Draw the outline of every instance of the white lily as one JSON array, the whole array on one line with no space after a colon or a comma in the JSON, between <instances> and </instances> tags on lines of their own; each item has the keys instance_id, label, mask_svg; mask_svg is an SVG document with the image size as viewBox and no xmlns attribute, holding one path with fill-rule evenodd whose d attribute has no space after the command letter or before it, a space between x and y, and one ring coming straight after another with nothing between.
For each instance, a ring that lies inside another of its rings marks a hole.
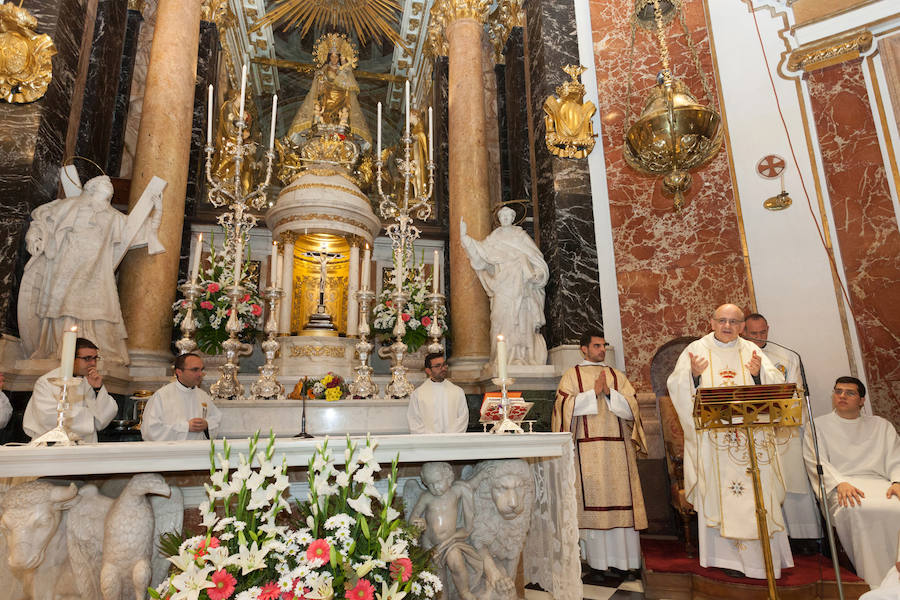
<instances>
[{"instance_id":1,"label":"white lily","mask_svg":"<svg viewBox=\"0 0 900 600\"><path fill-rule=\"evenodd\" d=\"M373 516L371 505L371 498L364 494L356 498L348 498L347 503L351 508L364 515L369 517Z\"/></svg>"},{"instance_id":2,"label":"white lily","mask_svg":"<svg viewBox=\"0 0 900 600\"><path fill-rule=\"evenodd\" d=\"M407 592L398 591L400 581L396 581L389 587L387 586L387 582L382 581L382 590L380 594L376 593L377 600L402 600L407 594Z\"/></svg>"},{"instance_id":3,"label":"white lily","mask_svg":"<svg viewBox=\"0 0 900 600\"><path fill-rule=\"evenodd\" d=\"M233 555L231 563L236 566L240 567L243 576L253 571L265 568L266 566L265 557L268 552L266 548L260 549L257 542L253 542L249 548L245 545L240 545L237 555Z\"/></svg>"},{"instance_id":4,"label":"white lily","mask_svg":"<svg viewBox=\"0 0 900 600\"><path fill-rule=\"evenodd\" d=\"M216 585L207 579L208 575L214 570L209 566L201 568L192 565L189 569L173 577L171 583L177 589L176 593L171 596L169 600L198 600L200 592L208 588L213 587Z\"/></svg>"}]
</instances>

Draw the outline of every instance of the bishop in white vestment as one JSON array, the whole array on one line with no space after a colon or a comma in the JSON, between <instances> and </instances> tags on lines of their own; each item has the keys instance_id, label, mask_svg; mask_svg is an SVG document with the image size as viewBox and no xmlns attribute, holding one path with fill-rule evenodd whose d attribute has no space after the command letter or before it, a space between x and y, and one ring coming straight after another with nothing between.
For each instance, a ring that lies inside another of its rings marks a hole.
<instances>
[{"instance_id":1,"label":"bishop in white vestment","mask_svg":"<svg viewBox=\"0 0 900 600\"><path fill-rule=\"evenodd\" d=\"M832 396L833 412L815 418L828 509L842 544L858 573L872 587L879 585L897 560L900 531L900 440L893 425L882 417L861 415L861 409L865 401L865 386L855 377L839 377ZM810 479L817 483L815 456L811 432L807 431L803 453Z\"/></svg>"},{"instance_id":2,"label":"bishop in white vestment","mask_svg":"<svg viewBox=\"0 0 900 600\"><path fill-rule=\"evenodd\" d=\"M429 378L411 393L407 414L409 431L414 434L437 433L465 433L470 417L463 389L447 380L448 367L444 356L440 354L429 354L426 358L425 371Z\"/></svg>"},{"instance_id":3,"label":"bishop in white vestment","mask_svg":"<svg viewBox=\"0 0 900 600\"><path fill-rule=\"evenodd\" d=\"M756 345L739 337L744 327L744 314L736 305L726 304L718 308L710 320L713 332L692 343L683 351L667 381L667 387L682 426L685 440L684 481L686 497L698 513L700 565L706 567L718 567L739 571L752 578L766 578L765 566L758 532L752 480L749 472L748 441L742 429L696 431L693 419L694 395L697 388L779 383L784 381L783 375L759 349ZM755 432L763 500L766 512L775 576L780 577L782 568L794 567L781 507L785 490L773 430L758 427Z\"/></svg>"},{"instance_id":4,"label":"bishop in white vestment","mask_svg":"<svg viewBox=\"0 0 900 600\"><path fill-rule=\"evenodd\" d=\"M177 357L175 365L176 380L160 388L149 400L144 410L141 426L142 438L146 441L171 440L203 440L208 436L215 438L221 422L221 411L216 406L208 393L199 387L202 380L204 371L202 359L194 354L187 354Z\"/></svg>"}]
</instances>

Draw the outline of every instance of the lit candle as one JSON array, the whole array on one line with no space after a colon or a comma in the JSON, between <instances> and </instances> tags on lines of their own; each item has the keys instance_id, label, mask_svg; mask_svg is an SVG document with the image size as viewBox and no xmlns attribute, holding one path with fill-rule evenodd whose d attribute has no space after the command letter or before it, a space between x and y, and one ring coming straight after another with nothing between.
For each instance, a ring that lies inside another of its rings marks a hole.
<instances>
[{"instance_id":1,"label":"lit candle","mask_svg":"<svg viewBox=\"0 0 900 600\"><path fill-rule=\"evenodd\" d=\"M433 114L432 107L429 107L428 114L428 134L429 156L429 162L433 162Z\"/></svg>"},{"instance_id":2,"label":"lit candle","mask_svg":"<svg viewBox=\"0 0 900 600\"><path fill-rule=\"evenodd\" d=\"M208 112L207 135L207 146L212 146L213 113L213 85L209 85L208 90Z\"/></svg>"},{"instance_id":3,"label":"lit candle","mask_svg":"<svg viewBox=\"0 0 900 600\"><path fill-rule=\"evenodd\" d=\"M239 112L239 120L243 121L244 117L245 101L246 88L247 76L247 66L245 63L242 67L241 86Z\"/></svg>"},{"instance_id":4,"label":"lit candle","mask_svg":"<svg viewBox=\"0 0 900 600\"><path fill-rule=\"evenodd\" d=\"M406 115L406 123L405 132L407 138L410 134L410 88L409 79L405 83L405 93Z\"/></svg>"},{"instance_id":5,"label":"lit candle","mask_svg":"<svg viewBox=\"0 0 900 600\"><path fill-rule=\"evenodd\" d=\"M71 379L73 376L73 371L75 354L75 350L77 334L77 327L73 327L68 331L63 332L61 354L61 373L63 379Z\"/></svg>"},{"instance_id":6,"label":"lit candle","mask_svg":"<svg viewBox=\"0 0 900 600\"><path fill-rule=\"evenodd\" d=\"M239 285L241 278L241 265L242 261L243 247L242 240L239 239L237 242L234 263L234 271L233 276L235 285Z\"/></svg>"},{"instance_id":7,"label":"lit candle","mask_svg":"<svg viewBox=\"0 0 900 600\"><path fill-rule=\"evenodd\" d=\"M270 260L270 269L269 286L275 286L277 277L278 247L277 241L272 241L272 248Z\"/></svg>"},{"instance_id":8,"label":"lit candle","mask_svg":"<svg viewBox=\"0 0 900 600\"><path fill-rule=\"evenodd\" d=\"M278 97L276 93L273 97L271 117L270 140L269 146L272 150L274 148L275 132L276 125L277 105L277 101Z\"/></svg>"},{"instance_id":9,"label":"lit candle","mask_svg":"<svg viewBox=\"0 0 900 600\"><path fill-rule=\"evenodd\" d=\"M200 233L196 239L196 242L192 250L191 261L190 281L192 284L196 284L198 279L200 259L202 252L202 233Z\"/></svg>"},{"instance_id":10,"label":"lit candle","mask_svg":"<svg viewBox=\"0 0 900 600\"><path fill-rule=\"evenodd\" d=\"M364 251L361 273L362 291L368 291L369 287L370 273L370 263L371 255L368 243Z\"/></svg>"},{"instance_id":11,"label":"lit candle","mask_svg":"<svg viewBox=\"0 0 900 600\"><path fill-rule=\"evenodd\" d=\"M439 262L439 255L438 250L434 250L433 261L433 293L437 294L439 290L439 285L438 283L440 275Z\"/></svg>"},{"instance_id":12,"label":"lit candle","mask_svg":"<svg viewBox=\"0 0 900 600\"><path fill-rule=\"evenodd\" d=\"M382 103L378 101L377 108L377 151L376 160L380 159L381 153L382 124Z\"/></svg>"},{"instance_id":13,"label":"lit candle","mask_svg":"<svg viewBox=\"0 0 900 600\"><path fill-rule=\"evenodd\" d=\"M503 380L507 379L507 349L505 340L502 334L497 336L496 350L497 356L498 379Z\"/></svg>"}]
</instances>

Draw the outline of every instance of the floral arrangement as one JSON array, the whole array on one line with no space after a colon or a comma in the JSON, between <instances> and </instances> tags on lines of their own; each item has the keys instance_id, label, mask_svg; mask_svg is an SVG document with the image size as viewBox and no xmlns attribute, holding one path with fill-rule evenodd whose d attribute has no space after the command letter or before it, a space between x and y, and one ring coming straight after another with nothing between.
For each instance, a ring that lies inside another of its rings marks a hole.
<instances>
[{"instance_id":1,"label":"floral arrangement","mask_svg":"<svg viewBox=\"0 0 900 600\"><path fill-rule=\"evenodd\" d=\"M319 379L313 379L305 377L296 384L294 389L288 397L298 399L302 398L315 399L323 399L329 401L336 401L349 394L349 389L343 378L331 372Z\"/></svg>"},{"instance_id":2,"label":"floral arrangement","mask_svg":"<svg viewBox=\"0 0 900 600\"><path fill-rule=\"evenodd\" d=\"M210 243L211 251L209 265L201 268L197 279L203 291L196 300L193 310L196 327L194 337L200 350L211 355L222 353L222 343L230 337L225 328L231 312L231 301L226 292L226 288L233 283L233 261L226 261L226 253L216 253L214 244ZM263 310L263 305L256 284L250 276L254 267L249 260L243 260L242 265L242 275L241 280L245 293L238 303L238 318L242 328L239 338L245 342L253 341L259 332ZM174 322L177 327L186 313L186 299L178 299L174 305L175 315ZM248 247L246 238L243 247Z\"/></svg>"},{"instance_id":3,"label":"floral arrangement","mask_svg":"<svg viewBox=\"0 0 900 600\"><path fill-rule=\"evenodd\" d=\"M424 263L413 263L406 271L402 289L411 295L404 307L401 316L406 326L406 332L403 338L409 352L414 352L428 340L429 336L428 330L435 316L427 299L432 289L432 277L425 274ZM393 329L396 323L397 311L391 296L396 289L392 278L385 282L373 310L373 320L372 329L380 341L384 342L394 339ZM438 310L437 320L443 333L447 332L446 310L442 304Z\"/></svg>"},{"instance_id":4,"label":"floral arrangement","mask_svg":"<svg viewBox=\"0 0 900 600\"><path fill-rule=\"evenodd\" d=\"M249 458L240 454L237 468L231 472L229 443L223 443L223 451L216 454L214 441L211 450L211 483L206 485L208 500L199 507L207 533L183 540L169 559L172 564L169 577L149 592L154 599L173 600L375 600L422 600L434 598L441 590L441 580L428 569L431 554L416 544L417 529L400 520L400 514L394 507L398 468L394 459L384 496L376 489L374 476L382 469L374 458L376 443L368 439L363 447L347 438L343 470L337 468L328 449L328 440L318 446L309 464L309 491L306 503L298 503L298 517L293 527L285 526L279 516L292 510L282 494L289 488L286 461L274 462L274 434L264 452L258 452L258 434L250 440Z\"/></svg>"}]
</instances>

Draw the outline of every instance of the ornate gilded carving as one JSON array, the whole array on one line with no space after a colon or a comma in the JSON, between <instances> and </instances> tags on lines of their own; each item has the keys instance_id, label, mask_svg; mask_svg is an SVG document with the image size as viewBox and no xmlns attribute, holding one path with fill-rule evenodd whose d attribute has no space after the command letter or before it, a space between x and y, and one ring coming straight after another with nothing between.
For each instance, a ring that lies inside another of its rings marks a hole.
<instances>
[{"instance_id":1,"label":"ornate gilded carving","mask_svg":"<svg viewBox=\"0 0 900 600\"><path fill-rule=\"evenodd\" d=\"M802 46L794 50L789 56L787 66L789 71L797 71L802 70L807 72L823 68L857 58L871 48L873 40L873 34L867 30L857 31L810 46Z\"/></svg>"},{"instance_id":2,"label":"ornate gilded carving","mask_svg":"<svg viewBox=\"0 0 900 600\"><path fill-rule=\"evenodd\" d=\"M488 0L437 0L431 8L427 42L429 55L436 56L441 55L446 57L449 48L445 33L448 26L459 20L466 19L473 19L482 23L486 22L489 8L492 3Z\"/></svg>"},{"instance_id":3,"label":"ornate gilded carving","mask_svg":"<svg viewBox=\"0 0 900 600\"><path fill-rule=\"evenodd\" d=\"M546 143L548 150L555 155L564 158L585 158L592 150L595 143L591 119L597 108L590 101L584 102L583 98L585 89L578 77L587 69L581 66L567 65L562 69L572 78L556 88L557 97L549 96L542 107L545 113Z\"/></svg>"},{"instance_id":4,"label":"ornate gilded carving","mask_svg":"<svg viewBox=\"0 0 900 600\"><path fill-rule=\"evenodd\" d=\"M298 236L296 232L291 231L281 232L280 236L282 244L294 244Z\"/></svg>"},{"instance_id":5,"label":"ornate gilded carving","mask_svg":"<svg viewBox=\"0 0 900 600\"><path fill-rule=\"evenodd\" d=\"M524 27L525 21L523 0L500 0L488 18L488 34L494 49L495 62L499 63L503 61L503 50L510 33L514 27Z\"/></svg>"},{"instance_id":6,"label":"ornate gilded carving","mask_svg":"<svg viewBox=\"0 0 900 600\"><path fill-rule=\"evenodd\" d=\"M367 231L369 227L362 222L339 215L317 214L305 214L301 215L296 215L280 220L275 225L275 229L279 228L289 223L300 221L307 221L322 220L339 222ZM330 187L337 188L339 186L329 186L322 184L315 184L302 187L316 187L314 188ZM339 188L343 190L346 188Z\"/></svg>"},{"instance_id":7,"label":"ornate gilded carving","mask_svg":"<svg viewBox=\"0 0 900 600\"><path fill-rule=\"evenodd\" d=\"M292 184L281 193L284 194L290 191L305 189L330 189L340 191L357 197L369 203L368 197L358 191L342 186L320 182L305 184Z\"/></svg>"},{"instance_id":8,"label":"ornate gilded carving","mask_svg":"<svg viewBox=\"0 0 900 600\"><path fill-rule=\"evenodd\" d=\"M399 44L400 40L394 25L402 11L396 0L343 0L339 3L332 0L281 0L255 25L253 29L263 26L273 26L278 23L284 24L284 29L300 28L300 38L304 37L310 30L337 29L353 32L363 46L368 39L389 39L395 44Z\"/></svg>"},{"instance_id":9,"label":"ornate gilded carving","mask_svg":"<svg viewBox=\"0 0 900 600\"><path fill-rule=\"evenodd\" d=\"M225 17L228 11L228 4L227 0L203 0L201 6L201 20L211 22L215 22L218 26Z\"/></svg>"},{"instance_id":10,"label":"ornate gilded carving","mask_svg":"<svg viewBox=\"0 0 900 600\"><path fill-rule=\"evenodd\" d=\"M344 358L345 350L343 346L333 346L329 345L325 346L317 345L303 345L291 344L290 349L290 357L313 357Z\"/></svg>"},{"instance_id":11,"label":"ornate gilded carving","mask_svg":"<svg viewBox=\"0 0 900 600\"><path fill-rule=\"evenodd\" d=\"M52 64L51 59L57 52L54 44L49 35L35 33L39 21L25 9L8 2L0 6L0 98L11 103L30 103L43 97L52 78Z\"/></svg>"},{"instance_id":12,"label":"ornate gilded carving","mask_svg":"<svg viewBox=\"0 0 900 600\"><path fill-rule=\"evenodd\" d=\"M144 8L146 4L144 0L128 0L128 10L134 10L143 13Z\"/></svg>"}]
</instances>

